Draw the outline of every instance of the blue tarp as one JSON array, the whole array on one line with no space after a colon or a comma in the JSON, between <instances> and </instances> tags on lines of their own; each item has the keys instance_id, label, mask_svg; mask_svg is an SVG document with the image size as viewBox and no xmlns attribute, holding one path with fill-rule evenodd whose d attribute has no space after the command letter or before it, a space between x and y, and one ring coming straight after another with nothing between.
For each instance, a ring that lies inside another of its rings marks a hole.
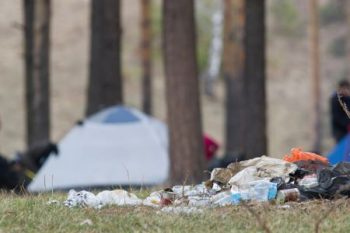
<instances>
[{"instance_id":1,"label":"blue tarp","mask_svg":"<svg viewBox=\"0 0 350 233\"><path fill-rule=\"evenodd\" d=\"M335 146L329 154L328 159L331 165L335 164L339 162L345 161L349 162L350 160L350 134L348 134Z\"/></svg>"}]
</instances>

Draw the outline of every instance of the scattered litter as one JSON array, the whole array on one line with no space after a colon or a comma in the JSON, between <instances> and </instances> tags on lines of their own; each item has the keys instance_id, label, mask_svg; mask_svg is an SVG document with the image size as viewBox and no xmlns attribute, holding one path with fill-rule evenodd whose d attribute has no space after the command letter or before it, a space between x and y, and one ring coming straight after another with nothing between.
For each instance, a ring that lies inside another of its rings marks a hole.
<instances>
[{"instance_id":1,"label":"scattered litter","mask_svg":"<svg viewBox=\"0 0 350 233\"><path fill-rule=\"evenodd\" d=\"M191 196L204 195L208 195L210 194L208 189L207 188L204 184L200 184L193 186L189 185L183 186L179 185L172 187L173 192L177 194L179 196Z\"/></svg>"},{"instance_id":2,"label":"scattered litter","mask_svg":"<svg viewBox=\"0 0 350 233\"><path fill-rule=\"evenodd\" d=\"M300 198L300 192L297 188L293 188L293 189L280 190L277 195L277 202L279 203L283 203L291 201L298 201Z\"/></svg>"},{"instance_id":3,"label":"scattered litter","mask_svg":"<svg viewBox=\"0 0 350 233\"><path fill-rule=\"evenodd\" d=\"M327 164L329 163L327 158L324 157L315 153L307 152L302 151L300 148L292 148L291 151L291 155L285 155L283 159L286 161L291 162L303 161L304 160L320 161L325 164Z\"/></svg>"},{"instance_id":4,"label":"scattered litter","mask_svg":"<svg viewBox=\"0 0 350 233\"><path fill-rule=\"evenodd\" d=\"M59 205L60 203L60 201L56 200L50 200L45 204L50 205Z\"/></svg>"},{"instance_id":5,"label":"scattered litter","mask_svg":"<svg viewBox=\"0 0 350 233\"><path fill-rule=\"evenodd\" d=\"M210 206L211 204L211 200L209 196L189 196L188 199L188 205L191 206L201 207Z\"/></svg>"},{"instance_id":6,"label":"scattered litter","mask_svg":"<svg viewBox=\"0 0 350 233\"><path fill-rule=\"evenodd\" d=\"M280 205L276 208L286 209L291 208L290 205L283 204L289 202L299 202L316 199L332 199L344 196L350 197L350 163L346 162L342 162L333 166L329 165L327 159L319 155L312 153L303 151L297 148L292 150L292 154L283 158L286 160L271 158L264 156L236 163L232 163L225 168L218 168L213 170L211 174L210 180L193 186L189 185L178 185L151 193L148 197L143 200L139 199L136 195L123 190L102 191L96 195L90 192L84 191L77 192L74 190L69 191L67 199L63 205L70 207L87 207L99 209L107 205L117 205L122 206L126 205L135 206L143 205L161 209L157 213L166 213L185 214L202 213L204 208L211 208L220 206L237 205L243 201L246 202L259 203L274 200ZM58 200L51 200L46 204L59 204Z\"/></svg>"},{"instance_id":7,"label":"scattered litter","mask_svg":"<svg viewBox=\"0 0 350 233\"><path fill-rule=\"evenodd\" d=\"M107 205L139 205L143 202L134 194L126 192L128 191L123 190L103 191L99 193L95 196L93 193L85 191L76 192L75 190L70 190L67 199L64 203L64 205L70 207L70 208L75 207L82 207L101 208Z\"/></svg>"},{"instance_id":8,"label":"scattered litter","mask_svg":"<svg viewBox=\"0 0 350 233\"><path fill-rule=\"evenodd\" d=\"M234 194L230 191L226 191L217 194L212 197L212 201L214 205L223 206L231 205L234 204L238 204L239 202L239 200L234 200L233 197Z\"/></svg>"},{"instance_id":9,"label":"scattered litter","mask_svg":"<svg viewBox=\"0 0 350 233\"><path fill-rule=\"evenodd\" d=\"M276 208L283 209L289 209L292 207L289 205L281 205Z\"/></svg>"},{"instance_id":10,"label":"scattered litter","mask_svg":"<svg viewBox=\"0 0 350 233\"><path fill-rule=\"evenodd\" d=\"M107 191L103 191L97 194L96 197L100 202L101 207L107 205L114 205L112 204L119 205L132 205L130 206L140 205L142 202L135 194L127 192L127 191L118 189L120 190Z\"/></svg>"},{"instance_id":11,"label":"scattered litter","mask_svg":"<svg viewBox=\"0 0 350 233\"><path fill-rule=\"evenodd\" d=\"M81 227L83 225L89 225L89 226L93 225L93 223L90 219L86 219L80 223Z\"/></svg>"},{"instance_id":12,"label":"scattered litter","mask_svg":"<svg viewBox=\"0 0 350 233\"><path fill-rule=\"evenodd\" d=\"M68 197L66 201L64 201L64 205L70 208L75 207L84 207L99 208L100 206L100 202L93 193L85 191L85 190L78 192L77 192L74 190L70 190L68 194Z\"/></svg>"},{"instance_id":13,"label":"scattered litter","mask_svg":"<svg viewBox=\"0 0 350 233\"><path fill-rule=\"evenodd\" d=\"M182 214L199 214L203 213L203 209L201 209L194 207L163 207L160 212L156 212L159 214L161 212L165 213Z\"/></svg>"},{"instance_id":14,"label":"scattered litter","mask_svg":"<svg viewBox=\"0 0 350 233\"><path fill-rule=\"evenodd\" d=\"M209 178L213 181L218 182L223 184L227 184L233 175L234 173L231 169L227 168L215 168L211 173L211 178Z\"/></svg>"},{"instance_id":15,"label":"scattered litter","mask_svg":"<svg viewBox=\"0 0 350 233\"><path fill-rule=\"evenodd\" d=\"M316 174L311 174L313 175L308 175L304 177L304 178L299 181L299 184L300 186L304 186L306 188L312 188L318 186L318 180Z\"/></svg>"},{"instance_id":16,"label":"scattered litter","mask_svg":"<svg viewBox=\"0 0 350 233\"><path fill-rule=\"evenodd\" d=\"M156 207L160 207L161 201L161 194L158 190L157 192L152 192L147 198L143 200L143 205L147 206Z\"/></svg>"}]
</instances>

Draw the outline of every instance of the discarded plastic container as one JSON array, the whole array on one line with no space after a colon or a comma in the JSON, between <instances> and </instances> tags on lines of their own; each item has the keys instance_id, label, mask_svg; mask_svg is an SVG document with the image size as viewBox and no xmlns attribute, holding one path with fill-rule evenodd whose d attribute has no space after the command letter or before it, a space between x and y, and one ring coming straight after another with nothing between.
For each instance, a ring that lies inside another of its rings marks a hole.
<instances>
[{"instance_id":1,"label":"discarded plastic container","mask_svg":"<svg viewBox=\"0 0 350 233\"><path fill-rule=\"evenodd\" d=\"M293 188L293 189L280 190L277 195L277 200L279 203L283 203L291 201L298 201L300 198L300 193L298 189L297 188Z\"/></svg>"},{"instance_id":2,"label":"discarded plastic container","mask_svg":"<svg viewBox=\"0 0 350 233\"><path fill-rule=\"evenodd\" d=\"M199 195L208 194L208 191L204 184L199 184L194 186L186 185L187 186L177 185L172 187L173 192L180 196L195 196Z\"/></svg>"},{"instance_id":3,"label":"discarded plastic container","mask_svg":"<svg viewBox=\"0 0 350 233\"><path fill-rule=\"evenodd\" d=\"M258 181L251 182L247 185L251 186L249 188L249 192L248 199L258 201L266 201L271 200L275 198L277 193L277 185L278 184L263 180L260 180Z\"/></svg>"},{"instance_id":4,"label":"discarded plastic container","mask_svg":"<svg viewBox=\"0 0 350 233\"><path fill-rule=\"evenodd\" d=\"M239 193L232 193L231 198L231 203L235 204L239 204L239 203L242 199L241 194Z\"/></svg>"},{"instance_id":5,"label":"discarded plastic container","mask_svg":"<svg viewBox=\"0 0 350 233\"><path fill-rule=\"evenodd\" d=\"M191 206L201 207L205 206L209 206L211 203L211 201L209 197L203 196L189 196L188 198L189 202L188 205Z\"/></svg>"},{"instance_id":6,"label":"discarded plastic container","mask_svg":"<svg viewBox=\"0 0 350 233\"><path fill-rule=\"evenodd\" d=\"M258 201L266 201L270 200L275 199L275 198L277 194L277 184L275 183L264 180L260 180L256 181L250 182L245 186L243 187L238 190L236 189L232 189L231 202L233 203L237 203L243 200L247 201L251 200Z\"/></svg>"}]
</instances>

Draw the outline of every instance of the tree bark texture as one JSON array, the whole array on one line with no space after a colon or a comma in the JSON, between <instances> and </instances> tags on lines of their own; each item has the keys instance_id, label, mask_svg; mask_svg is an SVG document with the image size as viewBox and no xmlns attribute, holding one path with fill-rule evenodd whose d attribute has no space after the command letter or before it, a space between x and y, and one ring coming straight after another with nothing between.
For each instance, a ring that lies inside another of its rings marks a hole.
<instances>
[{"instance_id":1,"label":"tree bark texture","mask_svg":"<svg viewBox=\"0 0 350 233\"><path fill-rule=\"evenodd\" d=\"M171 183L193 182L197 183L203 179L205 164L203 150L203 143L199 93L199 86L198 73L196 59L196 45L194 13L194 0L164 0L163 9L164 25L164 52L166 83L167 105L167 112L170 141L170 156L171 166L170 170Z\"/></svg>"},{"instance_id":2,"label":"tree bark texture","mask_svg":"<svg viewBox=\"0 0 350 233\"><path fill-rule=\"evenodd\" d=\"M49 70L50 39L50 28L51 6L51 0L23 0L25 27L24 33L25 41L25 80L26 92L25 96L26 110L26 140L29 147L35 144L44 142L50 140L50 74Z\"/></svg>"},{"instance_id":3,"label":"tree bark texture","mask_svg":"<svg viewBox=\"0 0 350 233\"><path fill-rule=\"evenodd\" d=\"M120 0L91 0L91 32L90 55L90 66L86 114L89 115L94 113L102 109L114 105L123 103L122 90L121 51L121 27L120 4Z\"/></svg>"},{"instance_id":4,"label":"tree bark texture","mask_svg":"<svg viewBox=\"0 0 350 233\"><path fill-rule=\"evenodd\" d=\"M144 112L150 115L152 114L152 81L151 77L152 73L152 55L151 42L152 38L151 19L151 0L141 0L141 50L142 72L142 108Z\"/></svg>"},{"instance_id":5,"label":"tree bark texture","mask_svg":"<svg viewBox=\"0 0 350 233\"><path fill-rule=\"evenodd\" d=\"M243 154L245 150L245 136L246 132L245 109L244 78L244 31L245 15L244 0L224 0L225 8L224 18L225 22L224 29L224 48L223 73L226 84L226 102L225 106L226 112L225 124L226 136L226 155L232 155Z\"/></svg>"},{"instance_id":6,"label":"tree bark texture","mask_svg":"<svg viewBox=\"0 0 350 233\"><path fill-rule=\"evenodd\" d=\"M320 153L321 147L321 115L320 92L320 64L319 41L319 27L318 0L309 0L309 14L310 20L309 24L310 52L310 62L312 83L313 103L314 112L313 110L314 126L313 130L314 134L314 140L313 151Z\"/></svg>"},{"instance_id":7,"label":"tree bark texture","mask_svg":"<svg viewBox=\"0 0 350 233\"><path fill-rule=\"evenodd\" d=\"M245 84L245 95L241 98L246 98L246 102L245 102L247 126L245 138L246 138L246 159L267 154L266 118L266 107L265 72L266 63L265 56L265 0L249 0L245 2L246 15L245 32Z\"/></svg>"}]
</instances>

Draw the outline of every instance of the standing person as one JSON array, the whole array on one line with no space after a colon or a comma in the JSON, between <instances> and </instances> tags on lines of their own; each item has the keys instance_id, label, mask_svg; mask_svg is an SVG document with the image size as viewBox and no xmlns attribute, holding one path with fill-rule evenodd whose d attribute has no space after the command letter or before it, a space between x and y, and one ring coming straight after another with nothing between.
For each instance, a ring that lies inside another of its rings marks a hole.
<instances>
[{"instance_id":1,"label":"standing person","mask_svg":"<svg viewBox=\"0 0 350 233\"><path fill-rule=\"evenodd\" d=\"M330 105L331 103L331 119L332 133L334 138L337 143L343 139L348 133L350 130L350 119L347 115L345 111L339 102L337 93L340 95L340 99L345 106L349 108L350 106L350 85L349 81L345 80L343 80L338 83L338 87L337 92L334 93L331 98Z\"/></svg>"}]
</instances>

